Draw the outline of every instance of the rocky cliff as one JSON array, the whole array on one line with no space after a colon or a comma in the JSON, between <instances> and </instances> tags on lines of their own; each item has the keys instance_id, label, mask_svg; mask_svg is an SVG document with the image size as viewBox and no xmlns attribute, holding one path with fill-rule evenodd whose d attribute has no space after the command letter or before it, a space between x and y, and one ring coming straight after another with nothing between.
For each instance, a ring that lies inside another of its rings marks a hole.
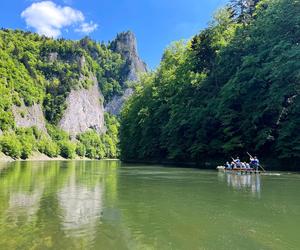
<instances>
[{"instance_id":1,"label":"rocky cliff","mask_svg":"<svg viewBox=\"0 0 300 250\"><path fill-rule=\"evenodd\" d=\"M117 144L118 140L118 120L114 117L106 114L103 105L126 88L124 84L127 79L134 79L135 69L140 67L136 61L137 54L135 41L131 46L130 38L127 45L129 49L127 59L119 53L112 50L109 44L100 43L87 38L77 41L62 39L55 40L32 33L19 30L0 29L0 36L0 133L0 150L15 159L20 158L26 159L36 150L50 157L57 157L60 153L61 157L73 158L77 155L81 157L88 157L94 159L100 159L104 157L114 158L118 156ZM119 43L116 48L124 48ZM80 134L75 141L69 139L74 138Z\"/></svg>"},{"instance_id":2,"label":"rocky cliff","mask_svg":"<svg viewBox=\"0 0 300 250\"><path fill-rule=\"evenodd\" d=\"M98 87L98 83L95 77L91 77L94 84L91 88L87 89L72 90L66 100L67 108L59 124L60 128L68 132L72 136L82 133L91 128L96 130L99 134L105 132L104 111L114 114L115 115L119 114L123 104L129 96L131 96L133 92L133 88L127 88L125 82L128 81L137 81L139 73L147 72L147 66L140 58L138 54L137 43L135 35L129 31L127 32L118 34L116 39L110 44L110 49L115 52L121 55L125 62L123 70L123 77L124 81L122 84L123 90L121 95L115 95L110 102L108 102L104 110L103 103L103 96ZM86 66L86 60L83 56L79 58L78 64L80 69L84 69ZM52 55L52 58L57 58L57 55Z\"/></svg>"},{"instance_id":3,"label":"rocky cliff","mask_svg":"<svg viewBox=\"0 0 300 250\"><path fill-rule=\"evenodd\" d=\"M93 86L87 89L72 90L66 100L67 108L59 125L60 128L68 132L73 137L78 134L82 133L90 129L96 130L99 134L105 132L106 128L105 127L104 116L103 97L98 87L98 83L96 78L93 78L94 83Z\"/></svg>"},{"instance_id":4,"label":"rocky cliff","mask_svg":"<svg viewBox=\"0 0 300 250\"><path fill-rule=\"evenodd\" d=\"M29 107L24 105L24 102L21 106L16 106L15 104L12 108L13 113L15 122L17 127L20 127L29 128L34 126L40 130L44 132L46 132L46 124L42 108L43 107L39 104L35 104Z\"/></svg>"},{"instance_id":5,"label":"rocky cliff","mask_svg":"<svg viewBox=\"0 0 300 250\"><path fill-rule=\"evenodd\" d=\"M147 67L145 63L143 62L139 56L137 46L137 41L135 35L130 31L126 32L124 32L117 35L116 39L111 43L110 47L113 51L118 53L122 55L126 62L126 66L125 67L124 72L126 75L126 80L133 81L139 80L138 79L138 73L141 72L147 72Z\"/></svg>"},{"instance_id":6,"label":"rocky cliff","mask_svg":"<svg viewBox=\"0 0 300 250\"><path fill-rule=\"evenodd\" d=\"M104 114L105 110L103 106L106 102L106 110L113 114L118 114L125 100L133 93L132 89L127 87L126 81L138 81L138 73L147 71L146 65L140 58L138 54L136 36L131 32L119 33L115 40L109 44L99 43L88 38L77 41L60 39L60 40L47 39L28 32L8 30L2 29L0 33L0 52L3 63L0 67L2 74L0 80L0 90L1 94L0 103L0 133L13 130L17 127L29 128L33 126L47 133L46 124L49 123L62 129L74 136L92 128L100 134L105 132ZM7 46L10 42L12 46Z\"/></svg>"},{"instance_id":7,"label":"rocky cliff","mask_svg":"<svg viewBox=\"0 0 300 250\"><path fill-rule=\"evenodd\" d=\"M111 43L110 48L115 52L121 54L121 55L125 61L125 66L123 70L124 78L124 82L129 81L137 81L139 73L143 73L147 72L147 67L145 63L141 59L139 56L137 46L137 41L135 35L130 31L124 32L117 35L116 39ZM123 104L126 100L128 98L132 95L134 89L130 88L126 88L123 82L124 89L121 95L114 96L110 102L108 102L105 108L106 111L115 115L119 114Z\"/></svg>"}]
</instances>

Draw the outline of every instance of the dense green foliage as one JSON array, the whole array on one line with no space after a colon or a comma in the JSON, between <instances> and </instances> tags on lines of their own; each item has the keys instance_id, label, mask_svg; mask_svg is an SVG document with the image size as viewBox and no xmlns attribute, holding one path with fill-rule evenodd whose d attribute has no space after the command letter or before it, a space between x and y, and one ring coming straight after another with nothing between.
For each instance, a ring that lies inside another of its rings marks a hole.
<instances>
[{"instance_id":1,"label":"dense green foliage","mask_svg":"<svg viewBox=\"0 0 300 250\"><path fill-rule=\"evenodd\" d=\"M34 128L29 128L27 129L23 128L19 128L14 131L6 132L1 136L0 137L0 143L2 151L6 154L16 159L18 158L27 159L35 149L37 149L38 144L41 134L37 129L33 127Z\"/></svg>"},{"instance_id":2,"label":"dense green foliage","mask_svg":"<svg viewBox=\"0 0 300 250\"><path fill-rule=\"evenodd\" d=\"M84 88L88 87L93 84L93 75L96 76L105 99L105 101L122 90L121 81L123 81L121 73L124 63L120 55L111 51L106 45L97 43L87 38L80 41L74 41L61 39L55 40L40 36L29 32L6 30L0 30L0 92L1 96L0 105L0 129L5 130L15 127L11 108L13 104L19 105L23 102L29 106L35 103L43 103L46 118L50 123L55 124L59 121L65 108L65 100L71 89Z\"/></svg>"},{"instance_id":3,"label":"dense green foliage","mask_svg":"<svg viewBox=\"0 0 300 250\"><path fill-rule=\"evenodd\" d=\"M262 0L242 11L233 5L219 11L211 25L187 43L180 42L174 44L165 51L161 64L157 71L143 78L134 95L127 103L122 113L121 126L121 150L122 158L128 160L157 160L196 161L245 153L247 150L262 155L282 159L300 159L300 136L298 132L300 107L299 89L300 67L300 19L298 14L300 10L300 3L295 0Z\"/></svg>"},{"instance_id":4,"label":"dense green foliage","mask_svg":"<svg viewBox=\"0 0 300 250\"><path fill-rule=\"evenodd\" d=\"M0 138L0 142L2 150L4 153L16 159L16 158L20 158L22 153L22 146L16 135L13 133L7 133L9 134L5 134Z\"/></svg>"},{"instance_id":5,"label":"dense green foliage","mask_svg":"<svg viewBox=\"0 0 300 250\"><path fill-rule=\"evenodd\" d=\"M50 157L56 157L60 155L65 158L73 159L77 156L81 157L85 157L93 159L112 158L116 158L119 156L118 145L119 141L118 137L119 125L117 118L106 113L105 116L105 120L107 128L107 133L100 135L95 130L90 130L77 136L77 140L71 140L70 136L65 131L61 130L55 126L50 124L47 125L47 135L34 127L25 129L26 128L19 128L15 131L7 132L0 136L0 150L15 159L21 158L26 160L34 151L38 151Z\"/></svg>"},{"instance_id":6,"label":"dense green foliage","mask_svg":"<svg viewBox=\"0 0 300 250\"><path fill-rule=\"evenodd\" d=\"M45 154L46 155L50 157L57 157L59 155L60 151L60 149L56 142L52 141L51 139L46 136L43 135L40 139L38 143L38 151Z\"/></svg>"},{"instance_id":7,"label":"dense green foliage","mask_svg":"<svg viewBox=\"0 0 300 250\"><path fill-rule=\"evenodd\" d=\"M95 143L88 143L89 139L85 139L86 144L71 140L67 133L58 129L56 125L61 119L66 106L65 102L68 95L72 89L87 88L94 84L96 76L105 101L109 101L112 96L119 93L123 87L124 77L122 73L125 63L120 54L113 52L108 45L97 43L87 38L77 41L66 40L62 39L56 40L28 32L1 29L0 34L0 131L5 133L0 137L0 144L3 152L14 158L28 158L33 151L39 151L51 157L62 156L68 158L74 158L76 154L93 158L114 157L118 155L117 145L118 141L118 121L114 118L106 115L106 121L108 129L107 133L101 136L92 130L86 133L97 138ZM47 123L47 134L34 128L24 129L18 129L14 121L13 106L22 106L23 102L27 106L31 106L36 103L42 105ZM78 138L84 138L83 134Z\"/></svg>"},{"instance_id":8,"label":"dense green foliage","mask_svg":"<svg viewBox=\"0 0 300 250\"><path fill-rule=\"evenodd\" d=\"M99 134L92 130L86 132L76 137L79 142L77 146L77 154L81 156L85 156L89 158L100 159L105 157L116 158L119 154L117 147L118 141L118 137L119 123L116 117L105 114L105 118L107 126L107 133L103 135L99 135Z\"/></svg>"},{"instance_id":9,"label":"dense green foliage","mask_svg":"<svg viewBox=\"0 0 300 250\"><path fill-rule=\"evenodd\" d=\"M127 75L123 72L126 67L126 62L122 59L120 54L114 53L109 49L109 45L100 44L93 41L88 38L85 38L80 41L80 45L89 53L94 61L92 65L93 65L95 73L97 77L101 89L104 96L104 99L107 103L115 94L120 94L124 83L126 79Z\"/></svg>"}]
</instances>

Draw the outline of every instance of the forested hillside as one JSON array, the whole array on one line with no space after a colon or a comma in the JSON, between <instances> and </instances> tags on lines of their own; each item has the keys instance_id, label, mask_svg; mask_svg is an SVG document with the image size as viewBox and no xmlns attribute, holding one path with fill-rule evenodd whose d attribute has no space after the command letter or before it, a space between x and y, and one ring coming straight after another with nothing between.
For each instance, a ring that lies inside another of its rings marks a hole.
<instances>
[{"instance_id":1,"label":"forested hillside","mask_svg":"<svg viewBox=\"0 0 300 250\"><path fill-rule=\"evenodd\" d=\"M39 151L51 157L60 155L67 158L73 158L77 155L91 158L118 157L118 129L119 123L116 117L104 113L104 105L116 95L121 94L128 76L124 72L128 71L128 64L122 55L110 49L110 44L97 43L88 38L77 41L60 39L56 40L28 32L1 29L0 35L0 149L6 154L14 158L21 158L26 159L34 151ZM72 106L77 105L81 110L76 113L72 114ZM79 115L83 115L79 124ZM62 131L66 127L70 131Z\"/></svg>"},{"instance_id":2,"label":"forested hillside","mask_svg":"<svg viewBox=\"0 0 300 250\"><path fill-rule=\"evenodd\" d=\"M143 77L141 84L137 85L136 92L123 109L121 123L121 152L123 160L162 160L200 162L219 159L227 160L230 156L243 155L248 151L261 157L286 163L281 168L288 169L300 159L300 97L300 2L295 0L272 0L250 1L234 0L226 7L218 11L209 26L187 42L178 42L171 45L165 52L159 68L154 72Z\"/></svg>"}]
</instances>

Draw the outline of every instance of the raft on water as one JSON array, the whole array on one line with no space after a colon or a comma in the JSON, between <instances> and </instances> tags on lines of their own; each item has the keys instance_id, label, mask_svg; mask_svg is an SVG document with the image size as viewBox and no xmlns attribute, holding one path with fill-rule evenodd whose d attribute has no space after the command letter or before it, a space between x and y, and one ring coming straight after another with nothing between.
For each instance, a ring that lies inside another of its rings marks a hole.
<instances>
[{"instance_id":1,"label":"raft on water","mask_svg":"<svg viewBox=\"0 0 300 250\"><path fill-rule=\"evenodd\" d=\"M245 168L240 168L226 169L225 166L218 166L217 169L219 172L237 173L256 174L260 174L262 172L260 171L255 169Z\"/></svg>"}]
</instances>

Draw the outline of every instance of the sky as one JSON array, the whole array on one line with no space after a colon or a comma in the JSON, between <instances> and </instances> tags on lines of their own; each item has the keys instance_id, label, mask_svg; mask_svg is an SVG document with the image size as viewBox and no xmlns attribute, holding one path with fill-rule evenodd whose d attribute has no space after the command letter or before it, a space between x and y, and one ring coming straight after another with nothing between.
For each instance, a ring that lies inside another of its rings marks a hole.
<instances>
[{"instance_id":1,"label":"sky","mask_svg":"<svg viewBox=\"0 0 300 250\"><path fill-rule=\"evenodd\" d=\"M0 27L6 28L28 30L56 38L76 39L77 40L87 35L96 40L105 42L113 40L119 32L130 30L134 32L137 38L139 54L151 69L155 69L159 64L164 49L174 41L191 38L194 35L207 26L216 10L226 4L227 0L55 0L47 1L25 0L6 0L1 3L0 16Z\"/></svg>"}]
</instances>

